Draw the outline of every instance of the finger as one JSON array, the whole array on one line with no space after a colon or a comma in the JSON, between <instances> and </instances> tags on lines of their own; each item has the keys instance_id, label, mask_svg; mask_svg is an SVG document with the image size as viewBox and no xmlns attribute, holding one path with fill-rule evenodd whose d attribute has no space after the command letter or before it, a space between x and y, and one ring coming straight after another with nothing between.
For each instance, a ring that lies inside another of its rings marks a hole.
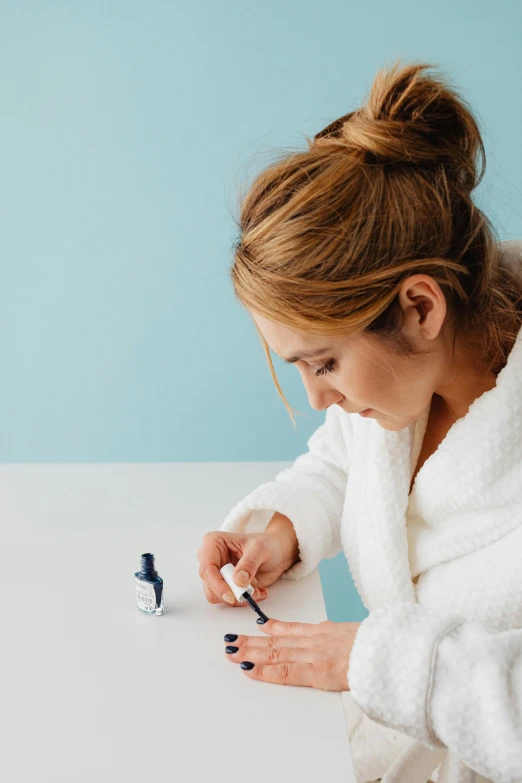
<instances>
[{"instance_id":1,"label":"finger","mask_svg":"<svg viewBox=\"0 0 522 783\"><path fill-rule=\"evenodd\" d=\"M321 676L317 669L313 663L293 662L286 662L277 664L254 664L254 667L248 670L242 670L249 678L276 684L296 686L311 687L321 689Z\"/></svg>"},{"instance_id":2,"label":"finger","mask_svg":"<svg viewBox=\"0 0 522 783\"><path fill-rule=\"evenodd\" d=\"M268 596L268 592L261 590L262 591L256 590L252 596L255 601L259 603L265 600ZM239 602L235 597L233 603L225 602L229 605L234 606L249 606L248 602L245 601Z\"/></svg>"},{"instance_id":3,"label":"finger","mask_svg":"<svg viewBox=\"0 0 522 783\"><path fill-rule=\"evenodd\" d=\"M302 646L286 647L288 646L254 647L250 647L240 646L237 652L227 653L225 650L225 656L235 663L240 663L243 661L249 661L255 664L270 664L294 662L309 663L318 663L321 659L320 654L316 651ZM228 643L229 646L238 646L239 639L232 644Z\"/></svg>"},{"instance_id":4,"label":"finger","mask_svg":"<svg viewBox=\"0 0 522 783\"><path fill-rule=\"evenodd\" d=\"M236 585L244 586L251 584L261 565L267 558L267 544L264 538L259 537L246 542L240 559L235 566L233 578ZM237 576L242 575L242 581L238 582Z\"/></svg>"},{"instance_id":5,"label":"finger","mask_svg":"<svg viewBox=\"0 0 522 783\"><path fill-rule=\"evenodd\" d=\"M220 600L225 595L230 597L231 603L235 603L235 598L231 589L221 575L220 568L230 560L232 541L221 535L216 531L204 534L202 543L197 552L197 558L200 564L199 569L199 576Z\"/></svg>"},{"instance_id":6,"label":"finger","mask_svg":"<svg viewBox=\"0 0 522 783\"><path fill-rule=\"evenodd\" d=\"M228 596L230 600L226 602L232 604L238 604L230 588L223 578L220 571L221 559L221 553L214 540L211 536L208 543L204 542L198 551L197 556L200 562L199 575L203 581L218 598L218 603L224 600L224 595ZM257 582L254 577L251 581L252 586L256 586ZM258 600L254 593L254 600Z\"/></svg>"},{"instance_id":7,"label":"finger","mask_svg":"<svg viewBox=\"0 0 522 783\"><path fill-rule=\"evenodd\" d=\"M285 636L294 636L309 637L320 633L324 633L324 628L321 628L321 624L314 624L294 622L285 622L270 618L268 622L260 625L260 629L265 633L270 635Z\"/></svg>"},{"instance_id":8,"label":"finger","mask_svg":"<svg viewBox=\"0 0 522 783\"><path fill-rule=\"evenodd\" d=\"M218 597L204 582L203 585L203 590L206 598L209 603L214 604L223 603L223 600Z\"/></svg>"},{"instance_id":9,"label":"finger","mask_svg":"<svg viewBox=\"0 0 522 783\"><path fill-rule=\"evenodd\" d=\"M245 648L248 661L248 651L252 649L260 649L265 650L276 647L295 648L305 648L309 645L311 641L309 637L277 636L256 636L238 635L233 644L238 647Z\"/></svg>"},{"instance_id":10,"label":"finger","mask_svg":"<svg viewBox=\"0 0 522 783\"><path fill-rule=\"evenodd\" d=\"M214 593L220 600L224 594L228 595L235 600L235 599L231 590L223 578L218 567L214 562L204 561L200 563L199 576L204 582Z\"/></svg>"},{"instance_id":11,"label":"finger","mask_svg":"<svg viewBox=\"0 0 522 783\"><path fill-rule=\"evenodd\" d=\"M245 606L249 604L246 602L238 602L234 597L231 602L225 602L223 598L218 596L210 589L206 583L203 583L203 588L207 601L212 604L226 603L227 605L236 606ZM260 602L264 600L268 597L268 591L262 587L253 593L255 602Z\"/></svg>"},{"instance_id":12,"label":"finger","mask_svg":"<svg viewBox=\"0 0 522 783\"><path fill-rule=\"evenodd\" d=\"M231 599L225 601L223 596L218 596L210 589L206 583L203 583L203 588L208 602L212 604L220 604L224 603L228 605L239 605L235 598L231 593L226 595Z\"/></svg>"}]
</instances>

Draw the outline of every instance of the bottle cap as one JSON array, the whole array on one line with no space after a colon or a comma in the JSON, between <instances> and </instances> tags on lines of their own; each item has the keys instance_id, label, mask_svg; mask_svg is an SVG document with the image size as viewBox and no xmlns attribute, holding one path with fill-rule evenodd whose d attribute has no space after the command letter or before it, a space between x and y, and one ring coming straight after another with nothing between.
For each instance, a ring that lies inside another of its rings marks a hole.
<instances>
[{"instance_id":1,"label":"bottle cap","mask_svg":"<svg viewBox=\"0 0 522 783\"><path fill-rule=\"evenodd\" d=\"M233 579L233 575L235 570L235 565L228 563L220 569L220 572L226 582L234 594L238 602L246 602L242 595L244 592L248 592L252 596L256 589L249 585L242 587L236 584Z\"/></svg>"}]
</instances>

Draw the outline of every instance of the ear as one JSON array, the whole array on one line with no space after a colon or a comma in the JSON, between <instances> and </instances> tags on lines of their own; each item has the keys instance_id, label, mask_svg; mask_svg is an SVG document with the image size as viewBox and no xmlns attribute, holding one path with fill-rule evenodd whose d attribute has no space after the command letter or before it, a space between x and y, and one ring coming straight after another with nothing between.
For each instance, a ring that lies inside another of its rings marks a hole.
<instances>
[{"instance_id":1,"label":"ear","mask_svg":"<svg viewBox=\"0 0 522 783\"><path fill-rule=\"evenodd\" d=\"M446 298L440 286L432 277L423 274L411 275L404 280L398 293L399 303L403 311L404 319L403 334L409 338L418 339L433 340L439 335L446 316L447 308Z\"/></svg>"}]
</instances>

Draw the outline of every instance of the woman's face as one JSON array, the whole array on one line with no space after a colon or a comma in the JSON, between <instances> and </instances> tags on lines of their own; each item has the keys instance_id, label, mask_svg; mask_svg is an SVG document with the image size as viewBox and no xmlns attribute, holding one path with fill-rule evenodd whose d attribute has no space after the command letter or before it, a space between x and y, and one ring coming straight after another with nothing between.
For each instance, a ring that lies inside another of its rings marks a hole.
<instances>
[{"instance_id":1,"label":"woman's face","mask_svg":"<svg viewBox=\"0 0 522 783\"><path fill-rule=\"evenodd\" d=\"M404 312L403 332L415 347L430 351L427 355L402 356L389 347L376 335L365 333L354 337L309 335L263 317L254 312L252 316L271 349L283 359L292 361L300 372L312 409L323 410L335 403L348 413L358 414L369 409L367 417L375 419L383 429L398 431L415 420L429 403L434 392L447 377L449 359L440 334L446 311L445 298L438 284L427 275L414 275L404 281L399 294L399 300ZM315 351L313 356L304 353Z\"/></svg>"}]
</instances>

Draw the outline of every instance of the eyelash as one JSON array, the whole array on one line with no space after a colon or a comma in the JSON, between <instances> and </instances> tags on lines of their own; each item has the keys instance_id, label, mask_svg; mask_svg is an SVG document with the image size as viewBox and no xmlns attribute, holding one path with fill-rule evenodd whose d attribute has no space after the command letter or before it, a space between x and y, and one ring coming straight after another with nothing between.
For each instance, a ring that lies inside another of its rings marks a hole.
<instances>
[{"instance_id":1,"label":"eyelash","mask_svg":"<svg viewBox=\"0 0 522 783\"><path fill-rule=\"evenodd\" d=\"M333 371L333 369L335 362L334 360L331 360L326 364L314 373L317 376L323 375L329 372Z\"/></svg>"}]
</instances>

